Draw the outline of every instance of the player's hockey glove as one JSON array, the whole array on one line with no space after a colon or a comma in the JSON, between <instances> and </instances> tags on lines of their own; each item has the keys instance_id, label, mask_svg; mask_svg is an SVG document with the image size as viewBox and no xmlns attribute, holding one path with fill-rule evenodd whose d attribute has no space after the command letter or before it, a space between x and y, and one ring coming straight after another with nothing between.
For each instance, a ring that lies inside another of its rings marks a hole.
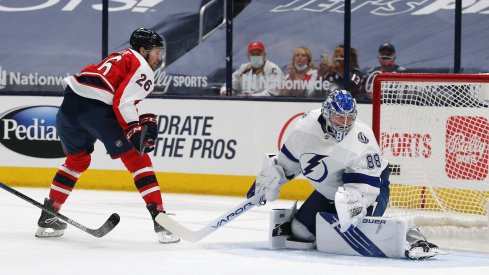
<instances>
[{"instance_id":1,"label":"player's hockey glove","mask_svg":"<svg viewBox=\"0 0 489 275\"><path fill-rule=\"evenodd\" d=\"M147 126L147 136L148 138L154 140L152 141L156 141L158 135L158 131L157 120L156 122L157 116L154 114L150 113L146 113L139 116L139 123L143 126Z\"/></svg>"},{"instance_id":2,"label":"player's hockey glove","mask_svg":"<svg viewBox=\"0 0 489 275\"><path fill-rule=\"evenodd\" d=\"M148 153L153 151L155 146L154 139L148 137L147 131L144 131L144 126L139 123L140 122L135 121L128 124L128 126L125 131L126 136L127 140L131 143L138 152L143 153Z\"/></svg>"},{"instance_id":3,"label":"player's hockey glove","mask_svg":"<svg viewBox=\"0 0 489 275\"><path fill-rule=\"evenodd\" d=\"M343 232L347 231L349 229L357 226L360 220L364 218L366 214L366 208L363 203L362 198L362 194L353 190L346 189L340 186L335 194L335 206L340 224L340 231Z\"/></svg>"}]
</instances>

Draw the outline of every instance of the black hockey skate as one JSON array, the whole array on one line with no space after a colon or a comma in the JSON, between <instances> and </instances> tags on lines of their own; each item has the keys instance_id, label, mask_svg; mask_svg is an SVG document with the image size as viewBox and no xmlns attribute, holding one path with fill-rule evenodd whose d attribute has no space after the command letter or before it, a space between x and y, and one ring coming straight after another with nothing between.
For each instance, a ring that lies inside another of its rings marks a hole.
<instances>
[{"instance_id":1,"label":"black hockey skate","mask_svg":"<svg viewBox=\"0 0 489 275\"><path fill-rule=\"evenodd\" d=\"M59 237L63 235L64 231L67 227L66 223L60 220L53 215L43 210L42 211L41 215L38 221L38 228L35 234L36 237L44 238L55 237ZM49 209L55 211L52 205L53 203L49 198L45 198L44 202L44 206Z\"/></svg>"},{"instance_id":2,"label":"black hockey skate","mask_svg":"<svg viewBox=\"0 0 489 275\"><path fill-rule=\"evenodd\" d=\"M156 216L161 212L166 213L165 211L159 211L157 210L157 206L154 204L149 204L146 206L151 215L154 225L154 231L157 233L158 237L158 242L164 244L172 243L176 243L180 241L180 238L179 238L175 236L158 223L155 220Z\"/></svg>"},{"instance_id":3,"label":"black hockey skate","mask_svg":"<svg viewBox=\"0 0 489 275\"><path fill-rule=\"evenodd\" d=\"M444 255L448 253L446 251L440 250L438 246L434 244L424 240L419 240L414 243L410 244L410 248L405 251L405 256L410 259L416 260L420 260L429 258L433 257L437 255Z\"/></svg>"}]
</instances>

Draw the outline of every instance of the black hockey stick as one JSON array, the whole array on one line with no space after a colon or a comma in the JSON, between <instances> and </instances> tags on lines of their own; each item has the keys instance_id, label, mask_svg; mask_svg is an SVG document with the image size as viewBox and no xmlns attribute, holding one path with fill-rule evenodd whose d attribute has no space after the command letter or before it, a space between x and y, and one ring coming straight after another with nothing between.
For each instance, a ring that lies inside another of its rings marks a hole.
<instances>
[{"instance_id":1,"label":"black hockey stick","mask_svg":"<svg viewBox=\"0 0 489 275\"><path fill-rule=\"evenodd\" d=\"M146 147L147 147L144 141L145 139L146 133L147 135L148 128L145 124L141 132L141 137L139 146L140 150L140 157L142 157L144 155Z\"/></svg>"},{"instance_id":2,"label":"black hockey stick","mask_svg":"<svg viewBox=\"0 0 489 275\"><path fill-rule=\"evenodd\" d=\"M100 238L104 236L112 230L120 221L120 217L117 213L113 213L108 219L100 228L96 229L92 229L88 228L69 218L59 213L53 211L47 208L42 204L38 202L5 184L0 181L0 187L5 190L26 201L49 213L53 215L59 219L64 221L98 238Z\"/></svg>"}]
</instances>

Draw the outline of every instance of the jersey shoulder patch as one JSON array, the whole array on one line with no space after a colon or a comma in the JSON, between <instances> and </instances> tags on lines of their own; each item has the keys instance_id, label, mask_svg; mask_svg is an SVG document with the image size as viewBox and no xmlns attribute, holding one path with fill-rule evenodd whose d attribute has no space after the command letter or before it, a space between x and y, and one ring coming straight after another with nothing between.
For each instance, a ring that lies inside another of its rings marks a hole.
<instances>
[{"instance_id":1,"label":"jersey shoulder patch","mask_svg":"<svg viewBox=\"0 0 489 275\"><path fill-rule=\"evenodd\" d=\"M362 143L367 144L369 143L369 139L367 138L363 132L359 132L357 136L359 141Z\"/></svg>"}]
</instances>

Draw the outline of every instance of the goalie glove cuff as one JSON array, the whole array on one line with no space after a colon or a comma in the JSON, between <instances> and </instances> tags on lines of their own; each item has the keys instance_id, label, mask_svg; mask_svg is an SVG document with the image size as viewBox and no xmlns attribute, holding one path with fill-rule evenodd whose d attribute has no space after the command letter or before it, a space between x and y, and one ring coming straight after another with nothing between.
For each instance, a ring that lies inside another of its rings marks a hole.
<instances>
[{"instance_id":1,"label":"goalie glove cuff","mask_svg":"<svg viewBox=\"0 0 489 275\"><path fill-rule=\"evenodd\" d=\"M359 221L365 217L367 211L363 204L361 195L354 192L350 192L342 187L339 187L335 195L335 206L337 211L338 217L340 224L340 231L343 232L347 231L351 227L356 227Z\"/></svg>"}]
</instances>

